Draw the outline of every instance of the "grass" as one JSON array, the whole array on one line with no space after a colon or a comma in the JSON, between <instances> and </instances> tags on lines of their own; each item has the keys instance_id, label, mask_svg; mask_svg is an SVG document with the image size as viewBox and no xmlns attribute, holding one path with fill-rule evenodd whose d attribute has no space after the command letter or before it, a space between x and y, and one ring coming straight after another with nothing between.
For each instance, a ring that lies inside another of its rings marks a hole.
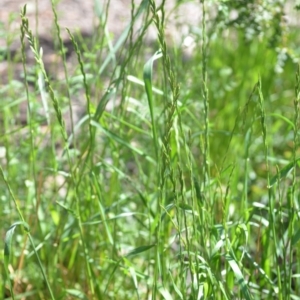
<instances>
[{"instance_id":1,"label":"grass","mask_svg":"<svg viewBox=\"0 0 300 300\"><path fill-rule=\"evenodd\" d=\"M106 15L112 8L108 2L102 11L96 7L95 13L99 19L98 31L90 38L68 31L74 54L66 53L54 0L52 4L55 18L55 48L63 80L47 70L37 36L33 32L26 16L26 6L22 9L20 21L21 48L14 56L4 48L2 60L8 62L7 82L0 82L1 108L0 152L1 226L3 234L2 273L0 292L4 299L282 299L299 299L300 289L299 241L300 237L299 214L299 131L300 70L297 61L299 55L297 30L289 26L275 36L271 27L255 39L247 39L243 28L225 26L220 19L211 20L209 0L198 5L202 12L202 20L191 32L195 46L193 53L185 58L182 48L169 42L164 29L170 20L163 1L159 7L153 0L132 7L130 23L119 37L113 38L106 26ZM156 45L148 45L145 38L150 26L154 26L158 36ZM26 120L20 122L20 108L26 107ZM34 65L28 58L28 44L35 59ZM14 75L20 62L23 67L22 75ZM143 20L139 31L135 31L134 26L138 20ZM76 102L83 108L76 118ZM180 11L185 3L178 3L174 11ZM13 36L7 32L7 49Z\"/></svg>"}]
</instances>

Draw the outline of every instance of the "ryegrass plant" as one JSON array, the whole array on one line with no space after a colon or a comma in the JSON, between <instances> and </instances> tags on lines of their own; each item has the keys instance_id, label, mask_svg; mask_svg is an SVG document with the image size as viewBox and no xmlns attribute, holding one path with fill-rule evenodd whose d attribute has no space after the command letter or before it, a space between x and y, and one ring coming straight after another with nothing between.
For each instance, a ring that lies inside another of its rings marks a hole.
<instances>
[{"instance_id":1,"label":"ryegrass plant","mask_svg":"<svg viewBox=\"0 0 300 300\"><path fill-rule=\"evenodd\" d=\"M0 105L1 120L0 157L2 178L0 182L4 255L0 291L4 299L276 299L299 299L300 288L299 243L299 195L298 190L300 69L295 67L298 37L291 27L282 40L286 49L285 64L278 57L278 49L271 46L268 34L252 41L246 40L242 30L225 27L220 14L211 23L210 0L202 1L195 6L202 11L202 19L190 33L194 37L195 51L188 57L183 57L181 46L170 44L165 29L170 20L166 11L166 0L158 4L153 0L143 1L139 4L131 0L131 21L119 37L112 38L107 26L107 16L113 4L109 1L103 6L96 0L95 13L99 20L94 36L86 38L68 30L75 55L66 53L56 9L56 2L52 1L58 54L64 79L56 78L46 70L38 40L38 26L33 36L24 8L21 13L21 50L13 57L7 49L8 83L1 82L0 93L3 100ZM152 24L158 36L156 45L147 44L145 36ZM74 98L81 98L82 114L76 121L73 105ZM13 78L18 57L22 58L23 78ZM20 102L26 104L26 122L18 122ZM35 65L30 64L27 55L27 42L35 58ZM185 3L177 3L175 11L180 12ZM68 130L65 110L71 118ZM77 58L78 67L69 68ZM11 45L8 31L7 48ZM142 25L136 29L138 20Z\"/></svg>"}]
</instances>

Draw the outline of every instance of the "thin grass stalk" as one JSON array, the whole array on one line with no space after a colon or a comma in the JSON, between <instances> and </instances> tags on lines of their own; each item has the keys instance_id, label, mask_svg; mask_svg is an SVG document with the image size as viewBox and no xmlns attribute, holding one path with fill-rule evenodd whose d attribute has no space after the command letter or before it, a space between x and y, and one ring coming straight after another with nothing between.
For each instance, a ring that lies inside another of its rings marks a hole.
<instances>
[{"instance_id":1,"label":"thin grass stalk","mask_svg":"<svg viewBox=\"0 0 300 300\"><path fill-rule=\"evenodd\" d=\"M21 34L21 42L22 62L24 74L24 78L25 90L27 102L27 109L28 113L27 113L30 131L30 140L31 152L31 156L29 159L30 163L31 161L32 173L36 175L35 168L35 163L36 159L35 152L33 132L33 125L31 115L32 117L31 108L29 94L29 90L28 81L27 77L28 77L27 73L26 62L26 54L25 37L26 31L24 27L23 23L20 28ZM26 13L26 7L25 5L24 10L21 14L22 18ZM35 179L34 182L36 182Z\"/></svg>"},{"instance_id":2,"label":"thin grass stalk","mask_svg":"<svg viewBox=\"0 0 300 300\"><path fill-rule=\"evenodd\" d=\"M35 35L38 36L39 32L38 33L39 23L39 0L35 0Z\"/></svg>"},{"instance_id":3,"label":"thin grass stalk","mask_svg":"<svg viewBox=\"0 0 300 300\"><path fill-rule=\"evenodd\" d=\"M110 5L111 5L110 0L108 0L106 4L106 6L104 16L102 15L104 14L99 15L100 23L100 24L104 30L104 38L106 38L107 43L109 50L109 56L111 57L112 63L115 67L117 65L116 52L113 45L108 28L107 23ZM101 9L101 5L102 4L98 3L99 8ZM99 75L102 73L101 71ZM101 50L102 52L102 49Z\"/></svg>"},{"instance_id":4,"label":"thin grass stalk","mask_svg":"<svg viewBox=\"0 0 300 300\"><path fill-rule=\"evenodd\" d=\"M299 127L299 115L300 95L300 64L298 64L297 72L296 74L296 78L295 97L297 103L298 113L297 120L298 120L297 124L294 125L297 126L297 130ZM298 294L300 293L300 282L299 278L294 280L296 281L296 287L295 291L297 295ZM299 247L296 251L295 258L296 256L296 261L300 261L300 252ZM297 265L296 271L298 275L300 272L300 264L297 264ZM296 137L298 137L297 144L298 147L299 143L299 139L298 134L297 132ZM296 180L296 176L294 174L293 180ZM295 144L294 147L294 148L296 152L297 148ZM296 166L295 164L294 171L295 173L296 171ZM299 222L299 217L297 219ZM296 208L299 209L299 207Z\"/></svg>"},{"instance_id":5,"label":"thin grass stalk","mask_svg":"<svg viewBox=\"0 0 300 300\"><path fill-rule=\"evenodd\" d=\"M87 80L83 62L81 58L81 54L77 43L74 37L71 33L69 29L67 29L69 35L74 48L77 55L77 57L79 64L82 76L83 76L83 83L85 91L86 101L87 101L86 106L86 111L88 115L89 119L89 149L88 156L92 159L92 154L94 147L94 140L95 136L94 134L95 128L93 128L91 123L92 117L91 112L90 91L89 87L87 83ZM92 165L92 160L91 162Z\"/></svg>"},{"instance_id":6,"label":"thin grass stalk","mask_svg":"<svg viewBox=\"0 0 300 300\"><path fill-rule=\"evenodd\" d=\"M201 229L202 240L204 241L203 248L207 251L206 255L210 256L211 247L207 247L207 242L210 241L209 232L209 224L214 217L210 215L212 214L211 208L214 206L213 199L211 196L210 175L210 152L209 129L209 93L207 79L207 63L208 57L207 53L208 49L207 39L206 18L206 4L205 0L201 0L202 8L202 45L201 47L202 65L201 81L202 85L202 98L204 106L204 137L203 158L202 176L201 191L201 195L200 206L202 206L201 211L200 217Z\"/></svg>"},{"instance_id":7,"label":"thin grass stalk","mask_svg":"<svg viewBox=\"0 0 300 300\"><path fill-rule=\"evenodd\" d=\"M11 153L10 155L11 147L10 136L8 135L4 135L4 145L6 150L5 152L6 164L6 168L9 175L10 173L10 169ZM11 113L12 113L10 108L8 107L4 107L3 115L5 116L3 122L4 132L9 132L9 121L12 117ZM13 78L13 71L12 66L13 68L12 61L12 56L10 51L8 51L7 55L8 67L7 74L8 78L8 82L12 82ZM8 49L9 49L11 45L11 41L8 35L6 38L6 44ZM0 84L2 84L2 79L0 79ZM8 25L11 26L11 24Z\"/></svg>"},{"instance_id":8,"label":"thin grass stalk","mask_svg":"<svg viewBox=\"0 0 300 300\"><path fill-rule=\"evenodd\" d=\"M157 212L156 220L157 224L155 230L155 237L156 241L155 252L155 256L154 275L152 289L152 300L157 299L157 295L159 287L159 283L161 278L162 273L161 258L162 249L161 232L161 218L163 202L164 192L165 178L163 172L163 164L164 159L167 159L167 154L166 150L162 145L161 154L161 159L158 155L158 139L156 131L156 126L153 113L153 105L150 101L150 108L152 112L152 126L154 142L156 152L156 156L158 160L157 168L159 181L159 187L157 203ZM155 1L151 0L149 2L150 6L153 16L153 20L157 30L160 42L162 42L164 38L164 34L162 24L157 12ZM152 85L149 90L152 92Z\"/></svg>"},{"instance_id":9,"label":"thin grass stalk","mask_svg":"<svg viewBox=\"0 0 300 300\"><path fill-rule=\"evenodd\" d=\"M203 192L206 188L210 204L212 204L211 201L212 201L210 193L210 153L209 130L209 93L207 81L207 62L208 58L207 51L207 43L206 20L206 9L205 0L202 0L202 46L201 51L202 49L202 96L204 103L204 125L205 129L204 138L204 151L203 156L204 154L203 173Z\"/></svg>"},{"instance_id":10,"label":"thin grass stalk","mask_svg":"<svg viewBox=\"0 0 300 300\"><path fill-rule=\"evenodd\" d=\"M110 52L113 48L111 44L111 39L107 28L108 12L109 12L110 0L108 0L105 10L102 6L99 0L95 0L95 11L97 16L99 20L99 27L102 27L104 30L104 35L101 35L101 39L99 42L99 44L103 46L105 38L107 40L109 49L111 49ZM101 58L102 56L104 47L101 47L100 50L99 57ZM103 12L104 10L104 14Z\"/></svg>"},{"instance_id":11,"label":"thin grass stalk","mask_svg":"<svg viewBox=\"0 0 300 300\"><path fill-rule=\"evenodd\" d=\"M251 228L249 220L248 192L249 168L249 151L251 144L251 140L253 132L253 129L251 125L249 128L244 128L245 135L244 146L245 155L244 160L245 158L244 165L245 169L243 193L242 211L244 212L244 220L246 220L247 224L248 232L250 233ZM248 107L251 101L253 101L253 97L256 92L257 86L255 85L252 90L250 95L240 115L240 118L245 122L248 112ZM243 124L243 128L245 126L244 122ZM252 124L253 122L253 116L252 118Z\"/></svg>"},{"instance_id":12,"label":"thin grass stalk","mask_svg":"<svg viewBox=\"0 0 300 300\"><path fill-rule=\"evenodd\" d=\"M144 69L143 79L144 79L146 93L147 95L149 110L150 114L152 131L152 138L154 146L155 158L157 161L159 158L159 141L157 133L157 129L156 120L154 114L154 105L152 89L152 73L154 60L155 60L161 57L162 55L160 51L157 51L151 59L145 64Z\"/></svg>"},{"instance_id":13,"label":"thin grass stalk","mask_svg":"<svg viewBox=\"0 0 300 300\"><path fill-rule=\"evenodd\" d=\"M50 81L45 70L42 58L42 50L38 51L37 47L36 40L33 36L32 33L29 28L28 20L26 17L26 7L25 5L21 15L22 19L21 32L22 30L25 37L25 33L35 57L37 63L40 68L41 73L42 72L45 82L48 87L50 96L52 101L61 130L62 136L66 145L67 142L67 136L65 128L65 124L62 115L58 100L55 95L54 91L50 83Z\"/></svg>"},{"instance_id":14,"label":"thin grass stalk","mask_svg":"<svg viewBox=\"0 0 300 300\"><path fill-rule=\"evenodd\" d=\"M275 219L275 206L273 193L272 188L270 182L270 169L268 157L269 155L268 136L266 120L266 115L265 110L264 99L262 91L262 87L261 78L259 78L257 85L258 97L260 109L260 117L262 134L264 150L264 159L266 167L267 184L268 194L268 198L269 218L270 222L268 227L266 230L266 235L264 238L264 242L263 261L264 271L269 278L271 278L271 272L272 264L274 258L278 262L276 253L273 254L275 257L272 257L272 247L275 249L279 248L279 243L278 245L277 239ZM277 272L278 280L280 280L281 276L280 272ZM270 243L272 237L273 239L273 244ZM280 296L282 291L279 291ZM261 288L265 288L262 285ZM263 280L264 284L266 282Z\"/></svg>"},{"instance_id":15,"label":"thin grass stalk","mask_svg":"<svg viewBox=\"0 0 300 300\"><path fill-rule=\"evenodd\" d=\"M195 249L194 245L191 242L194 240L201 240L198 228L199 224L199 220L197 216L201 213L197 202L200 200L200 190L198 180L195 176L193 165L194 164L193 157L191 151L192 146L185 137L182 124L181 118L181 114L177 109L178 117L178 123L182 139L183 139L184 151L186 162L179 162L178 166L179 174L180 174L179 179L183 187L184 185L184 180L183 173L182 169L180 165L184 165L189 173L189 178L191 185L191 202L190 204L193 210L192 213L192 234L191 238L187 238L187 245L182 245L183 234L181 232L181 225L178 221L179 226L179 230L178 232L180 244L180 256L181 260L180 269L180 274L185 274L185 268L183 258L184 252L186 246L188 254L190 266L189 271L192 277L192 285L194 282L194 278L192 270L192 264L193 262L197 271L200 267L198 255L195 256L194 261L191 260L193 250L194 251L198 252L199 246ZM184 299L186 299L188 287L186 278L181 278L181 292L183 293ZM184 222L185 212L183 212L183 217L181 218L179 203L179 200L176 206L177 212L176 217L177 215L178 220L184 219L180 222ZM188 204L186 199L186 190L185 188L181 190L180 196L183 198L181 204ZM199 293L200 286L197 282L198 291L192 286L192 291L195 295ZM190 131L189 134L189 141L191 140ZM182 227L187 231L187 226Z\"/></svg>"},{"instance_id":16,"label":"thin grass stalk","mask_svg":"<svg viewBox=\"0 0 300 300\"><path fill-rule=\"evenodd\" d=\"M184 276L185 273L184 268L183 254L184 248L182 244L182 239L183 239L181 227L182 220L179 207L180 202L178 194L176 194L175 204L176 206L175 207L176 211L175 212L175 216L177 224L177 230L179 245L179 252L180 266L178 272L182 276ZM183 295L184 299L186 296L187 290L186 285L186 281L184 277L182 278L178 276L177 280L180 282L180 290ZM178 168L179 170L179 165Z\"/></svg>"},{"instance_id":17,"label":"thin grass stalk","mask_svg":"<svg viewBox=\"0 0 300 300\"><path fill-rule=\"evenodd\" d=\"M68 100L69 108L70 121L71 133L73 137L73 145L75 149L76 147L76 140L74 130L74 125L72 105L71 104L69 76L66 64L66 51L64 47L63 41L61 37L61 32L60 27L58 23L58 19L57 15L56 8L57 1L51 0L51 6L54 17L54 24L56 28L56 34L58 39L59 45L59 49L62 60L64 73L66 85L64 86ZM55 239L59 241L59 235L62 234L64 224L64 220L63 223L61 218L60 221L57 227L56 231L56 235ZM52 133L51 135L52 144L52 148L53 154L55 151L55 143L54 138ZM58 250L54 255L53 261L57 264L59 258L58 254ZM57 174L57 170L58 166L55 158L54 163L54 167L55 177ZM50 126L51 133L53 131L53 127L49 124L47 125Z\"/></svg>"},{"instance_id":18,"label":"thin grass stalk","mask_svg":"<svg viewBox=\"0 0 300 300\"><path fill-rule=\"evenodd\" d=\"M243 198L243 203L242 210L244 213L244 221L245 219L247 223L248 221L249 216L248 199L248 190L249 170L249 160L250 162L249 155L249 150L251 143L252 129L251 127L247 130L245 138L245 155L244 162L245 174L244 179ZM248 230L250 230L250 227L248 222Z\"/></svg>"},{"instance_id":19,"label":"thin grass stalk","mask_svg":"<svg viewBox=\"0 0 300 300\"><path fill-rule=\"evenodd\" d=\"M70 90L69 77L66 64L66 51L61 37L61 33L60 26L58 23L58 19L56 10L54 0L51 0L52 12L53 10L54 18L54 23L56 28L57 36L59 43L59 48L62 59L63 66L66 83L66 93L68 98L69 108L70 119L71 127L71 132L73 136L73 143L75 149L76 147L76 139L74 133L74 126L73 113L71 101Z\"/></svg>"},{"instance_id":20,"label":"thin grass stalk","mask_svg":"<svg viewBox=\"0 0 300 300\"><path fill-rule=\"evenodd\" d=\"M28 74L26 64L26 47L25 43L26 27L28 24L23 17L26 15L26 5L21 13L22 23L20 27L21 35L20 37L21 39L22 65L23 65L24 77L25 91L27 103L27 121L29 124L30 134L29 132L30 138L30 155L29 159L30 165L30 173L29 178L33 179L35 198L37 202L39 198L38 193L37 182L36 161L37 163L36 154L37 150L34 144L34 126L32 118L32 113L30 100L29 93L28 78ZM41 230L39 221L38 221L39 230Z\"/></svg>"}]
</instances>

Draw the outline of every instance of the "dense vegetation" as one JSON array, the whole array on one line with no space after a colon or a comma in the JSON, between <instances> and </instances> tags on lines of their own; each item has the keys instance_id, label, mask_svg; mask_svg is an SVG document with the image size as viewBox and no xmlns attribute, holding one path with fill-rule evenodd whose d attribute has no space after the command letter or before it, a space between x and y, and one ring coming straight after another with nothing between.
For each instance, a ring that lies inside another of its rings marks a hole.
<instances>
[{"instance_id":1,"label":"dense vegetation","mask_svg":"<svg viewBox=\"0 0 300 300\"><path fill-rule=\"evenodd\" d=\"M3 235L1 295L6 299L273 299L300 299L300 285L299 158L299 130L300 72L298 61L300 53L298 29L285 22L283 1L206 1L196 2L203 17L181 39L194 48L187 55L181 43L172 43L165 33L165 25L172 21L165 9L164 0L160 6L154 0L144 1L132 7L131 21L118 38L106 31L106 14L111 8L109 2L99 17L99 24L93 36L84 39L79 33L69 32L74 55L71 62L60 34L62 30L56 17L53 38L63 77L55 76L45 68L38 38L33 35L26 16L26 7L22 10L20 20L21 49L13 56L4 50L0 59L9 61L8 82L1 82L0 177L1 226ZM149 26L154 26L158 36L156 44L150 45L145 41ZM14 78L17 61L23 64L22 79ZM36 64L29 64L25 49L29 43ZM75 115L74 98L83 108L78 120ZM179 13L186 1L177 1L173 12ZM25 104L26 120L20 121L20 106ZM137 29L135 23L142 20L142 25Z\"/></svg>"}]
</instances>

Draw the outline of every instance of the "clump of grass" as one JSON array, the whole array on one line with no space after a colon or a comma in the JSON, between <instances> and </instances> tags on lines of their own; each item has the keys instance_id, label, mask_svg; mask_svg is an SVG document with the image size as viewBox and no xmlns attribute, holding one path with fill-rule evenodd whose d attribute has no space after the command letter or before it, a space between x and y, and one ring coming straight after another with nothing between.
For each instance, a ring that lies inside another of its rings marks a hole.
<instances>
[{"instance_id":1,"label":"clump of grass","mask_svg":"<svg viewBox=\"0 0 300 300\"><path fill-rule=\"evenodd\" d=\"M68 71L69 59L66 55L56 8L52 1L58 47L64 78L63 83L47 72L43 62L43 51L39 48L38 37L32 34L24 8L21 14L21 50L24 77L20 83L25 89L14 91L27 105L26 125L13 120L18 101L12 107L5 103L0 106L4 131L0 139L5 155L0 155L2 180L1 189L2 226L6 232L1 292L5 299L72 299L271 299L296 299L300 288L298 258L299 227L298 223L298 144L300 72L298 66L294 80L295 64L290 56L279 74L276 67L278 50L269 46L269 36L246 42L240 31L227 26L220 13L212 23L219 26L214 33L210 22L209 1L202 1L198 8L202 10L202 20L189 34L195 38L196 51L182 64L179 45L169 45L165 30L169 21L164 0L158 7L155 1L131 2L131 20L115 42L108 31L106 18L112 6L109 1L105 7L96 6L100 30L105 34L86 39L68 31L74 50L73 59L79 63L74 73ZM81 119L75 122L72 98L80 95L83 109ZM147 45L145 37L151 23L158 33L156 46ZM37 63L30 74L26 53L27 41ZM292 27L283 41L292 53L295 38ZM71 117L71 131L67 130L64 112L67 108ZM1 95L12 93L13 84L0 87ZM41 107L45 116L41 119L37 112ZM136 30L136 22L142 19L140 30ZM183 4L175 6L177 11L183 8ZM25 232L14 230L20 225ZM275 43L281 43L279 34Z\"/></svg>"}]
</instances>

